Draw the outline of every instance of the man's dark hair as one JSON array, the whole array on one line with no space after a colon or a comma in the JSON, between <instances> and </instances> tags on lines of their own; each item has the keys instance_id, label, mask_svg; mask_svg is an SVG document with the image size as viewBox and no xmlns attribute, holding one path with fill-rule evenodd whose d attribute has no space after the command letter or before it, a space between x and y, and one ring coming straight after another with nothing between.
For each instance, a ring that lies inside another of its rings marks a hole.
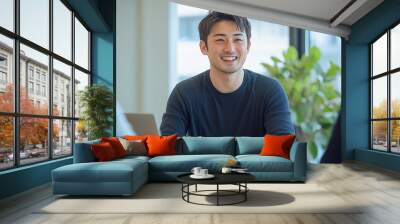
<instances>
[{"instance_id":1,"label":"man's dark hair","mask_svg":"<svg viewBox=\"0 0 400 224\"><path fill-rule=\"evenodd\" d=\"M223 13L214 11L211 11L207 16L203 18L199 24L198 28L200 37L200 40L203 40L206 44L207 47L207 38L214 24L221 21L231 21L235 23L240 31L246 33L247 39L249 42L251 35L251 26L247 18Z\"/></svg>"}]
</instances>

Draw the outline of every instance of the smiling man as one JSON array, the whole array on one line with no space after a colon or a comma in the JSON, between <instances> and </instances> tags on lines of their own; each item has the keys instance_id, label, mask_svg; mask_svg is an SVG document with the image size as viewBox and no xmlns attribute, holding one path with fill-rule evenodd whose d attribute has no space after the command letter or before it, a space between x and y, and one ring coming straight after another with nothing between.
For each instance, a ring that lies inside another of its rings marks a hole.
<instances>
[{"instance_id":1,"label":"smiling man","mask_svg":"<svg viewBox=\"0 0 400 224\"><path fill-rule=\"evenodd\" d=\"M199 23L200 49L203 54L208 56L210 63L210 69L191 78L183 81L176 85L169 98L160 129L162 135L178 134L180 136L263 136L267 134L281 135L294 133L293 125L291 121L287 97L279 83L275 80L242 68L251 46L251 27L247 18L216 12L211 12Z\"/></svg>"}]
</instances>

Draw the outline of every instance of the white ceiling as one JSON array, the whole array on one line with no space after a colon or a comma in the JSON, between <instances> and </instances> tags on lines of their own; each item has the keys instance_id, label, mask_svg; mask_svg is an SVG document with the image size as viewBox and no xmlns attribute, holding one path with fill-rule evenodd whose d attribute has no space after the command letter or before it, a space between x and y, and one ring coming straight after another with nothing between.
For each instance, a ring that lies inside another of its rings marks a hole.
<instances>
[{"instance_id":1,"label":"white ceiling","mask_svg":"<svg viewBox=\"0 0 400 224\"><path fill-rule=\"evenodd\" d=\"M384 1L382 0L170 0L175 2L205 9L212 10L216 10L224 12L248 17L289 26L341 36L347 38L351 31L350 27L363 16ZM349 4L348 8L340 13L339 12Z\"/></svg>"},{"instance_id":2,"label":"white ceiling","mask_svg":"<svg viewBox=\"0 0 400 224\"><path fill-rule=\"evenodd\" d=\"M250 0L246 1L240 0L225 0L231 2L250 5L252 6L273 9L284 12L321 19L329 21L332 17L350 2L352 0Z\"/></svg>"}]
</instances>

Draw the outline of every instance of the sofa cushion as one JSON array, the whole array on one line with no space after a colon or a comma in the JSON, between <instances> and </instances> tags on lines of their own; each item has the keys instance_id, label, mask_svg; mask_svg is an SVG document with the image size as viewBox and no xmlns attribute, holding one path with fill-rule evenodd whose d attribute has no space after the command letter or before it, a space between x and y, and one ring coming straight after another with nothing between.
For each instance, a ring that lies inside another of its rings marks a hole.
<instances>
[{"instance_id":1,"label":"sofa cushion","mask_svg":"<svg viewBox=\"0 0 400 224\"><path fill-rule=\"evenodd\" d=\"M164 156L154 157L149 160L149 170L153 172L156 171L160 171L167 172L171 171L178 172L191 172L192 167L202 167L208 169L212 172L218 171L226 164L229 159L235 159L232 155L212 154L206 154L204 155L184 155Z\"/></svg>"},{"instance_id":2,"label":"sofa cushion","mask_svg":"<svg viewBox=\"0 0 400 224\"><path fill-rule=\"evenodd\" d=\"M289 160L282 157L274 156L270 156L250 155L239 155L235 157L238 161L241 168L247 168L249 172L292 172L293 170L293 165L292 161Z\"/></svg>"},{"instance_id":3,"label":"sofa cushion","mask_svg":"<svg viewBox=\"0 0 400 224\"><path fill-rule=\"evenodd\" d=\"M180 141L181 146L180 148L181 152L179 154L193 155L206 154L219 154L234 155L235 151L235 143L233 137L182 137L182 141Z\"/></svg>"},{"instance_id":4,"label":"sofa cushion","mask_svg":"<svg viewBox=\"0 0 400 224\"><path fill-rule=\"evenodd\" d=\"M264 138L262 137L238 137L236 138L237 144L236 151L236 155L251 154L258 154L260 153L264 143Z\"/></svg>"},{"instance_id":5,"label":"sofa cushion","mask_svg":"<svg viewBox=\"0 0 400 224\"><path fill-rule=\"evenodd\" d=\"M296 136L294 135L268 135L268 134L264 136L264 144L262 149L261 150L260 155L265 156L279 156L288 159L290 159L290 150L292 145L295 140Z\"/></svg>"},{"instance_id":6,"label":"sofa cushion","mask_svg":"<svg viewBox=\"0 0 400 224\"><path fill-rule=\"evenodd\" d=\"M171 155L175 155L176 153L176 144L177 136L175 133L174 135L166 136L156 136L150 135L148 136L146 141L148 149L148 156L154 157L155 156Z\"/></svg>"},{"instance_id":7,"label":"sofa cushion","mask_svg":"<svg viewBox=\"0 0 400 224\"><path fill-rule=\"evenodd\" d=\"M123 138L127 140L133 141L137 140L146 141L147 137L147 135L140 136L130 135L124 135Z\"/></svg>"},{"instance_id":8,"label":"sofa cushion","mask_svg":"<svg viewBox=\"0 0 400 224\"><path fill-rule=\"evenodd\" d=\"M103 142L98 144L93 144L91 145L91 149L96 159L96 160L101 162L113 160L118 158L111 144L107 142Z\"/></svg>"},{"instance_id":9,"label":"sofa cushion","mask_svg":"<svg viewBox=\"0 0 400 224\"><path fill-rule=\"evenodd\" d=\"M123 138L119 138L120 141L124 148L126 152L126 155L139 155L143 156L147 155L147 149L144 141L140 140L127 140Z\"/></svg>"},{"instance_id":10,"label":"sofa cushion","mask_svg":"<svg viewBox=\"0 0 400 224\"><path fill-rule=\"evenodd\" d=\"M105 142L111 143L110 144L114 150L115 154L117 158L121 158L126 156L126 152L123 146L117 137L105 137L101 138L102 143Z\"/></svg>"}]
</instances>

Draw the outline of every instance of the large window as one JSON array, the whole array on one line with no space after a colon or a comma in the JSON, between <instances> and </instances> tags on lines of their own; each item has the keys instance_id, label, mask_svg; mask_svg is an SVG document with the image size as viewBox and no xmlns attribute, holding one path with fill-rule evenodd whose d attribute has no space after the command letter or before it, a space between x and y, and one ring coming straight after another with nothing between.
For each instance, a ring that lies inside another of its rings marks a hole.
<instances>
[{"instance_id":1,"label":"large window","mask_svg":"<svg viewBox=\"0 0 400 224\"><path fill-rule=\"evenodd\" d=\"M371 67L370 82L371 88L370 92L371 100L371 149L395 153L400 153L400 91L398 87L400 84L400 24L390 29L370 44L371 62Z\"/></svg>"},{"instance_id":2,"label":"large window","mask_svg":"<svg viewBox=\"0 0 400 224\"><path fill-rule=\"evenodd\" d=\"M63 0L0 0L0 128L0 170L8 169L20 166L72 155L74 141L87 139L87 132L84 125L77 126L79 118L79 106L73 106L79 104L79 92L90 84L90 32L86 26ZM20 22L14 25L14 21ZM79 139L73 137L79 135Z\"/></svg>"}]
</instances>

